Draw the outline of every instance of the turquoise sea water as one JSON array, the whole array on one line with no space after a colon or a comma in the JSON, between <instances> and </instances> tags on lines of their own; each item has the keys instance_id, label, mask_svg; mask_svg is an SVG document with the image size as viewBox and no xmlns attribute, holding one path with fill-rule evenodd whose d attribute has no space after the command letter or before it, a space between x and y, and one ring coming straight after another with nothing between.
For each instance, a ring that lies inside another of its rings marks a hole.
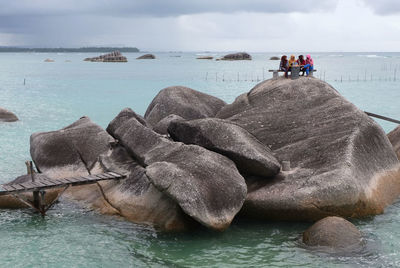
<instances>
[{"instance_id":1,"label":"turquoise sea water","mask_svg":"<svg viewBox=\"0 0 400 268\"><path fill-rule=\"evenodd\" d=\"M188 234L163 234L116 217L104 216L63 200L43 219L29 210L0 210L0 267L157 267L246 267L287 266L317 267L370 266L379 267L400 265L400 201L389 207L384 214L366 219L353 221L363 233L366 239L366 245L362 251L350 254L333 255L309 251L300 244L300 235L308 227L309 223L296 223L237 221L224 233L216 233L204 230ZM142 115L154 96L163 88L174 85L183 85L219 97L230 103L240 94L248 91L260 81L272 77L267 70L276 68L280 61L269 61L270 57L281 53L254 53L252 61L225 62L221 61L195 60L196 56L208 53L155 53L157 60L134 60L140 54L126 53L129 63L99 63L83 62L82 59L96 54L68 54L0 53L0 106L15 112L21 120L15 123L0 123L0 184L26 172L24 163L29 157L29 137L32 132L55 130L65 126L86 115L104 128L122 108L129 107ZM348 99L364 110L400 119L400 109L396 106L400 95L400 53L313 53L318 77L327 81ZM397 126L392 123L378 121L387 132ZM55 59L53 63L42 62L47 58ZM223 53L209 53L217 57Z\"/></svg>"}]
</instances>

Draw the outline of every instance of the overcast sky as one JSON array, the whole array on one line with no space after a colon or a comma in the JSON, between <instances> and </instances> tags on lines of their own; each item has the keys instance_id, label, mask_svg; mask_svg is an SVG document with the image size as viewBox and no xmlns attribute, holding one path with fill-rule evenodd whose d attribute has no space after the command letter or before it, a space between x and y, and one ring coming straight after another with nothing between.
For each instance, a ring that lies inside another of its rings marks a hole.
<instances>
[{"instance_id":1,"label":"overcast sky","mask_svg":"<svg viewBox=\"0 0 400 268\"><path fill-rule=\"evenodd\" d=\"M144 51L247 51L251 52L278 51L400 51L400 0L220 0L34 0L0 0L0 46L61 47L104 46L135 46Z\"/></svg>"}]
</instances>

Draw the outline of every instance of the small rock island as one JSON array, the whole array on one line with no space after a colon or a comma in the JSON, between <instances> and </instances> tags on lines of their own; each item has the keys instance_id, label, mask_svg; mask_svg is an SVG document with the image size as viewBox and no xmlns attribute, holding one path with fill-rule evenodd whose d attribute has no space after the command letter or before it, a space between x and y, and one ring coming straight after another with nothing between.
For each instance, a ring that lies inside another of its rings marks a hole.
<instances>
[{"instance_id":1,"label":"small rock island","mask_svg":"<svg viewBox=\"0 0 400 268\"><path fill-rule=\"evenodd\" d=\"M13 113L1 107L0 108L0 122L14 122L19 120L17 116Z\"/></svg>"},{"instance_id":2,"label":"small rock island","mask_svg":"<svg viewBox=\"0 0 400 268\"><path fill-rule=\"evenodd\" d=\"M84 61L99 62L127 62L127 58L120 53L121 52L117 50L107 54L101 55L97 57L85 58Z\"/></svg>"}]
</instances>

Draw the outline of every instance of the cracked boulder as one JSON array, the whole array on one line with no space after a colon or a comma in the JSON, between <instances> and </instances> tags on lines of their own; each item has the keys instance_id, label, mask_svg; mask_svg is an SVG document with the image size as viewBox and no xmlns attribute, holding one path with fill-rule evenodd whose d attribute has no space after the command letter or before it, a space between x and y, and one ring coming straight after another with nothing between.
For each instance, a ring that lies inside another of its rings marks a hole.
<instances>
[{"instance_id":1,"label":"cracked boulder","mask_svg":"<svg viewBox=\"0 0 400 268\"><path fill-rule=\"evenodd\" d=\"M0 107L0 122L13 122L18 121L18 117L13 113L5 109Z\"/></svg>"},{"instance_id":2,"label":"cracked boulder","mask_svg":"<svg viewBox=\"0 0 400 268\"><path fill-rule=\"evenodd\" d=\"M296 80L282 78L267 80L257 85L249 92L237 97L233 103L222 108L216 117L228 120L244 128L272 150L279 161L290 161L291 170L282 172L270 180L263 180L255 177L247 179L248 195L242 210L243 214L252 217L285 220L316 220L331 215L339 215L347 217L360 217L382 213L385 207L396 199L400 192L399 162L386 135L379 125L341 95L327 83L311 77L303 77Z\"/></svg>"},{"instance_id":3,"label":"cracked boulder","mask_svg":"<svg viewBox=\"0 0 400 268\"><path fill-rule=\"evenodd\" d=\"M234 162L241 173L244 174L266 177L271 177L279 173L280 169L280 165L278 161L273 155L271 150L265 145L260 142L246 130L239 126L229 121L215 118L207 118L188 121L175 121L170 124L168 131L171 136L174 140L180 141L186 144L194 144L216 152L226 156Z\"/></svg>"},{"instance_id":4,"label":"cracked boulder","mask_svg":"<svg viewBox=\"0 0 400 268\"><path fill-rule=\"evenodd\" d=\"M140 124L134 116L120 124L119 114L110 124L107 130L115 130L109 133L118 140L121 144L140 164L146 168L146 174L148 178L157 189L167 195L179 205L185 213L208 228L219 230L223 230L227 228L242 205L246 196L246 185L243 178L239 173L234 163L224 156L195 145L186 145L182 143L170 141L147 127Z\"/></svg>"},{"instance_id":5,"label":"cracked boulder","mask_svg":"<svg viewBox=\"0 0 400 268\"><path fill-rule=\"evenodd\" d=\"M207 94L199 92L189 88L181 86L173 86L161 90L153 100L147 109L144 117L151 126L155 126L160 120L172 114L177 115L187 120L212 117L227 103L217 98Z\"/></svg>"}]
</instances>

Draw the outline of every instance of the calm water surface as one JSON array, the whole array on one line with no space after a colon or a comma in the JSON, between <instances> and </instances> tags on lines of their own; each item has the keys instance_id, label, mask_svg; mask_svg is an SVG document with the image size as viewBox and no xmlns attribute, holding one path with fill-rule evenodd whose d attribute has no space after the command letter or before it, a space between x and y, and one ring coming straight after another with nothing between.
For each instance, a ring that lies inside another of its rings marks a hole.
<instances>
[{"instance_id":1,"label":"calm water surface","mask_svg":"<svg viewBox=\"0 0 400 268\"><path fill-rule=\"evenodd\" d=\"M286 267L290 266L309 267L381 267L400 266L400 201L389 207L384 214L366 219L353 221L365 236L366 246L359 252L337 255L314 252L305 249L300 242L300 235L310 225L306 223L296 223L237 221L223 234L202 230L188 234L163 234L146 227L127 222L120 218L101 215L64 200L53 208L45 220L29 210L0 210L0 267L207 267L262 267L269 266ZM272 77L266 70L276 68L279 62L267 60L278 53L263 53L253 54L253 61L232 62L196 60L197 53L155 53L157 60L134 61L138 54L127 54L129 63L97 63L83 62L82 59L96 54L68 54L0 53L0 105L16 113L21 120L15 123L0 123L0 183L8 181L25 172L24 161L29 159L29 137L32 132L55 130L65 126L86 115L104 128L121 109L129 107L142 115L154 96L163 88L174 85L183 85L219 97L230 103L240 94L248 91L260 81ZM364 110L400 119L400 110L397 105L400 94L400 84L398 76L400 64L400 53L314 53L318 77L327 81L348 99ZM395 124L377 121L387 132L394 128ZM55 59L54 63L42 62L47 58ZM210 53L216 56L223 55L219 53Z\"/></svg>"}]
</instances>

